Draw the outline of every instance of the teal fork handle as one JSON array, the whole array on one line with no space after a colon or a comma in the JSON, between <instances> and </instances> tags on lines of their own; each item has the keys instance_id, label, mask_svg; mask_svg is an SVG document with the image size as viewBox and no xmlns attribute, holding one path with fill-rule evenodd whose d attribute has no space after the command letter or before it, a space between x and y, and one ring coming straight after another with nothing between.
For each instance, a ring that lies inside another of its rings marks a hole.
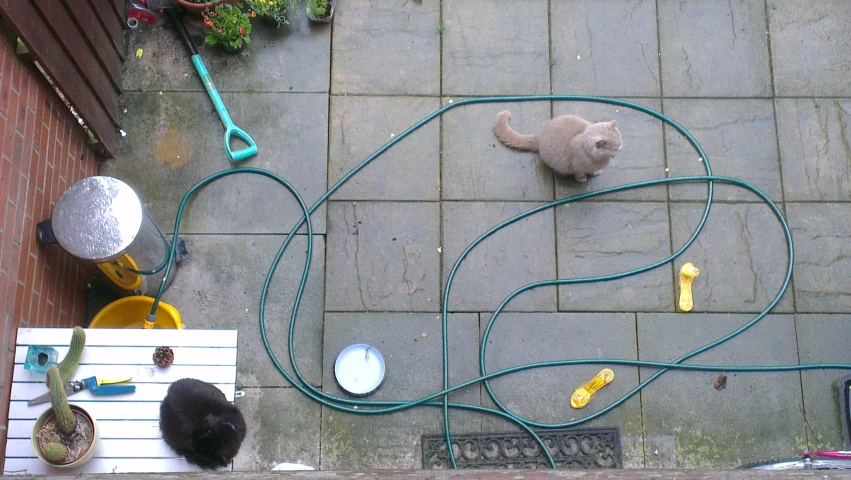
<instances>
[{"instance_id":1,"label":"teal fork handle","mask_svg":"<svg viewBox=\"0 0 851 480\"><path fill-rule=\"evenodd\" d=\"M248 134L233 123L209 73L206 68L200 55L195 53L191 58L194 65L210 98L213 102L220 119L226 130L224 139L225 149L231 161L237 161L246 159L256 154L258 150L256 144ZM234 136L248 143L248 147L237 151L233 151L230 146L230 140Z\"/></svg>"}]
</instances>

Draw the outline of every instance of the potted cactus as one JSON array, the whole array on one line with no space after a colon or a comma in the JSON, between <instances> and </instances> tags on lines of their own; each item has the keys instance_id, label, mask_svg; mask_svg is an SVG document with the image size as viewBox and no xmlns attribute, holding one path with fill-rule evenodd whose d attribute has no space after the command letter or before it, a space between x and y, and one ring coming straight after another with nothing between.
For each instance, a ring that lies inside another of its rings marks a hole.
<instances>
[{"instance_id":1,"label":"potted cactus","mask_svg":"<svg viewBox=\"0 0 851 480\"><path fill-rule=\"evenodd\" d=\"M34 426L32 437L33 450L40 459L49 465L59 468L70 468L82 465L94 456L99 438L99 433L95 419L81 407L69 404L65 386L73 375L79 363L85 343L85 331L77 326L73 333L69 353L59 365L51 367L47 373L47 385L51 395L51 407L39 416Z\"/></svg>"}]
</instances>

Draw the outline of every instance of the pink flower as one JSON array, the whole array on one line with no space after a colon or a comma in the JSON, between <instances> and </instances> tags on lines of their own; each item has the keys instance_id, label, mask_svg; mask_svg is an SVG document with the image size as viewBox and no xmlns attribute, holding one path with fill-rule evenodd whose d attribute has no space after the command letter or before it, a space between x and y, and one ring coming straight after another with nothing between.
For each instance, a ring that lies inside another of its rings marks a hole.
<instances>
[{"instance_id":1,"label":"pink flower","mask_svg":"<svg viewBox=\"0 0 851 480\"><path fill-rule=\"evenodd\" d=\"M239 33L242 35L246 34L245 33L245 29L241 27L239 30Z\"/></svg>"}]
</instances>

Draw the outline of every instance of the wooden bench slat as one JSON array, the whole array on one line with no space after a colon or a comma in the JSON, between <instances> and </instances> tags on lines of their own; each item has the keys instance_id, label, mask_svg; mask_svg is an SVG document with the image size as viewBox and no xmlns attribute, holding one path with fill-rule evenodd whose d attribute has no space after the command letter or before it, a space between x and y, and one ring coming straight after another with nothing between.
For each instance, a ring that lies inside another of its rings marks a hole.
<instances>
[{"instance_id":1,"label":"wooden bench slat","mask_svg":"<svg viewBox=\"0 0 851 480\"><path fill-rule=\"evenodd\" d=\"M161 438L161 434L158 420L98 420L101 438L106 439L127 438L150 439L156 439ZM10 420L8 427L8 438L26 439L29 440L35 423L34 419L30 420Z\"/></svg>"},{"instance_id":2,"label":"wooden bench slat","mask_svg":"<svg viewBox=\"0 0 851 480\"><path fill-rule=\"evenodd\" d=\"M141 347L125 347L87 346L84 351L79 365L95 364L120 365L153 365L153 356L156 347L147 346ZM181 365L236 365L237 351L235 347L219 348L187 347L171 347L174 353L174 366ZM15 364L24 364L29 346L21 345L16 347L15 358ZM59 359L65 358L69 347L65 346L55 346Z\"/></svg>"},{"instance_id":3,"label":"wooden bench slat","mask_svg":"<svg viewBox=\"0 0 851 480\"><path fill-rule=\"evenodd\" d=\"M164 383L159 384L149 383L132 384L136 386L136 392L112 396L95 396L88 389L72 394L69 398L72 403L84 401L119 401L123 402L142 401L161 401L165 396L170 384ZM28 401L48 391L46 385L39 383L19 383L12 384L11 395L11 401ZM224 393L227 400L232 402L235 388L233 384L217 384L216 386Z\"/></svg>"},{"instance_id":4,"label":"wooden bench slat","mask_svg":"<svg viewBox=\"0 0 851 480\"><path fill-rule=\"evenodd\" d=\"M7 458L4 467L4 474L56 475L60 473L65 476L80 473L128 473L151 472L155 473L176 472L189 472L202 471L199 467L190 464L181 458L161 459L154 461L147 459L119 458L95 458L80 467L72 469L58 470L47 466L35 458Z\"/></svg>"},{"instance_id":5,"label":"wooden bench slat","mask_svg":"<svg viewBox=\"0 0 851 480\"><path fill-rule=\"evenodd\" d=\"M236 373L236 366L172 366L165 368L130 365L82 365L77 368L74 378L79 379L96 376L108 379L114 379L126 377L132 377L132 383L172 383L183 378L194 378L211 383L220 383L225 380L235 379ZM25 370L23 365L15 365L13 372L15 382L44 383L45 375Z\"/></svg>"},{"instance_id":6,"label":"wooden bench slat","mask_svg":"<svg viewBox=\"0 0 851 480\"><path fill-rule=\"evenodd\" d=\"M117 457L132 458L148 458L155 462L162 458L172 458L178 455L161 439L101 439L99 446L93 458L113 458ZM7 443L7 458L35 458L30 439L9 439Z\"/></svg>"},{"instance_id":7,"label":"wooden bench slat","mask_svg":"<svg viewBox=\"0 0 851 480\"><path fill-rule=\"evenodd\" d=\"M86 346L115 346L117 338L121 338L121 347L138 346L148 346L152 347L165 346L206 347L210 348L219 347L237 347L237 330L181 330L159 329L148 330L130 329L86 329ZM49 329L41 329L19 328L16 345L33 345L66 346L70 343L72 329L63 328ZM142 331L147 332L143 335L135 334Z\"/></svg>"}]
</instances>

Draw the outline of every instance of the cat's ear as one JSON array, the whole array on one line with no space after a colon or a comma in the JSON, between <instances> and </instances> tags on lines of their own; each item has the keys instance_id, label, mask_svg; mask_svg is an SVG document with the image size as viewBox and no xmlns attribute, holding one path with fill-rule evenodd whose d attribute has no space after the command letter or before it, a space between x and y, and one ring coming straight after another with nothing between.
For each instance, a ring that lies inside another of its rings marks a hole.
<instances>
[{"instance_id":1,"label":"cat's ear","mask_svg":"<svg viewBox=\"0 0 851 480\"><path fill-rule=\"evenodd\" d=\"M609 123L609 124L612 128L616 128L616 121L614 120Z\"/></svg>"}]
</instances>

